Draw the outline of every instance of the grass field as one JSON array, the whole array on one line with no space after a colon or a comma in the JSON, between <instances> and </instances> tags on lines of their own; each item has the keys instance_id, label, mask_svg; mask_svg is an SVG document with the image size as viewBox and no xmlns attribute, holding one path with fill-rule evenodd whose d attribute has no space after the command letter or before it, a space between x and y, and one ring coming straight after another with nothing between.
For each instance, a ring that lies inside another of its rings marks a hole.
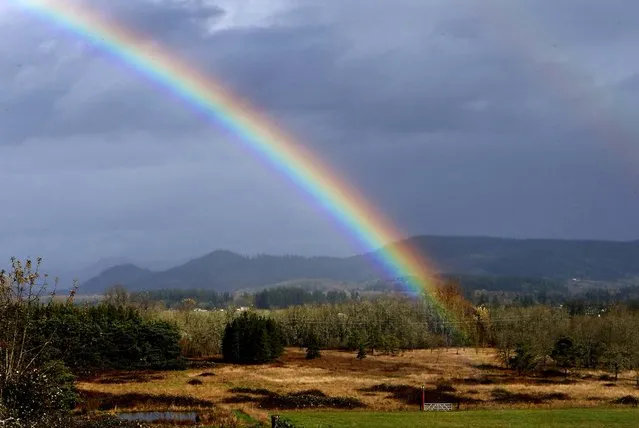
<instances>
[{"instance_id":1,"label":"grass field","mask_svg":"<svg viewBox=\"0 0 639 428\"><path fill-rule=\"evenodd\" d=\"M322 359L306 361L303 349L287 349L280 361L259 366L244 366L214 363L207 367L192 368L182 371L156 372L109 373L77 382L85 397L83 411L166 410L200 410L216 420L225 417L232 419L268 422L270 415L302 408L311 413L293 413L293 417L303 419L321 417L334 426L354 426L363 414L376 419L372 426L383 426L385 420L391 421L389 426L412 426L414 417L421 422L433 420L450 422L451 426L465 426L470 421L486 420L486 426L508 426L511 417L526 420L530 417L550 419L560 426L564 419L593 418L590 426L639 426L639 413L631 411L639 396L633 372L623 373L615 383L606 373L597 371L574 371L567 376L557 372L542 375L519 376L499 366L493 349L412 350L399 356L377 355L358 361L354 353L335 351L322 351ZM426 399L430 402L459 402L461 411L448 414L419 414L414 411L419 408L422 383L426 389ZM543 413L539 409L603 408L608 410L563 410L559 412ZM511 413L502 411L515 409L536 410L532 412ZM636 420L635 425L613 425L625 421ZM321 410L340 410L336 413L316 413ZM337 422L331 422L331 418L342 418ZM392 412L387 414L363 412Z\"/></svg>"},{"instance_id":2,"label":"grass field","mask_svg":"<svg viewBox=\"0 0 639 428\"><path fill-rule=\"evenodd\" d=\"M297 426L307 428L325 428L334 427L349 428L370 427L383 428L406 427L460 428L465 427L481 428L532 427L559 428L577 427L590 428L639 427L639 409L554 409L552 410L483 410L460 412L430 413L413 412L391 413L353 412L293 412L282 414Z\"/></svg>"}]
</instances>

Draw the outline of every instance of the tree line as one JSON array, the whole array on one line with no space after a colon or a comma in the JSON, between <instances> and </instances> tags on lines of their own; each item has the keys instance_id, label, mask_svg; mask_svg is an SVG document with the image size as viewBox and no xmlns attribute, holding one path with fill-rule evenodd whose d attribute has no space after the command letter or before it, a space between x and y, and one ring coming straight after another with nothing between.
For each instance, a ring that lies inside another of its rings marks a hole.
<instances>
[{"instance_id":1,"label":"tree line","mask_svg":"<svg viewBox=\"0 0 639 428\"><path fill-rule=\"evenodd\" d=\"M309 304L336 304L346 302L356 297L342 290L331 290L327 291L317 290L312 291L299 287L275 287L277 288L265 289L254 294L254 304L256 308L263 309L284 308Z\"/></svg>"},{"instance_id":2,"label":"tree line","mask_svg":"<svg viewBox=\"0 0 639 428\"><path fill-rule=\"evenodd\" d=\"M547 368L551 362L565 370L582 368L591 369L604 369L610 371L616 378L621 370L639 370L639 313L625 306L615 305L591 314L572 314L565 308L538 306L527 308L506 308L492 311L491 316L499 322L486 322L490 334L489 345L496 347L500 358L504 365L521 372Z\"/></svg>"}]
</instances>

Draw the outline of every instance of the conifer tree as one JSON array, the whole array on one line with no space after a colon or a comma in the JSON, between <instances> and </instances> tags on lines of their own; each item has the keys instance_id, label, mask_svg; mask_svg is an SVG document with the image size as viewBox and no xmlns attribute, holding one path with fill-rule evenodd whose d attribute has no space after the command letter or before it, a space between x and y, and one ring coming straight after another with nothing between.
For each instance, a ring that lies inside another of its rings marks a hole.
<instances>
[{"instance_id":1,"label":"conifer tree","mask_svg":"<svg viewBox=\"0 0 639 428\"><path fill-rule=\"evenodd\" d=\"M306 359L313 359L320 358L321 356L319 344L319 341L317 337L314 333L308 335L307 344Z\"/></svg>"},{"instance_id":2,"label":"conifer tree","mask_svg":"<svg viewBox=\"0 0 639 428\"><path fill-rule=\"evenodd\" d=\"M367 354L366 353L365 347L363 343L360 343L358 352L357 357L358 360L362 360L366 358Z\"/></svg>"}]
</instances>

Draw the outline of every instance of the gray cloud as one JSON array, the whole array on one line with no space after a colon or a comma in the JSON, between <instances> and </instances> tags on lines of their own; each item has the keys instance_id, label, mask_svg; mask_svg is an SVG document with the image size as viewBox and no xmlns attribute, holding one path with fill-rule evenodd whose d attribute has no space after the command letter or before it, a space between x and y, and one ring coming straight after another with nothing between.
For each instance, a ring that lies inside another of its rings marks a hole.
<instances>
[{"instance_id":1,"label":"gray cloud","mask_svg":"<svg viewBox=\"0 0 639 428\"><path fill-rule=\"evenodd\" d=\"M555 3L490 1L480 8L475 1L403 1L251 2L191 0L99 1L77 0L171 50L254 105L357 186L407 233L474 234L507 236L634 239L639 236L636 184L636 124L639 64L633 54L639 29L628 24L634 2L559 1ZM0 9L0 41L0 181L9 185L15 207L0 212L1 255L49 254L58 264L89 263L100 257L146 255L140 258L179 259L221 247L247 252L346 254L359 250L312 201L215 123L106 53L15 8Z\"/></svg>"}]
</instances>

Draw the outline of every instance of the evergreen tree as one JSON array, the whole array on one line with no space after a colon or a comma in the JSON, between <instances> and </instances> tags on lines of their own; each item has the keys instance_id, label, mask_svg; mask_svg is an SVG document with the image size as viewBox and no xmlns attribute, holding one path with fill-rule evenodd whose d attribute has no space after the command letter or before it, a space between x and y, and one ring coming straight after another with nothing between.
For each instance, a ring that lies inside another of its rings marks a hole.
<instances>
[{"instance_id":1,"label":"evergreen tree","mask_svg":"<svg viewBox=\"0 0 639 428\"><path fill-rule=\"evenodd\" d=\"M514 355L510 358L509 363L510 368L516 370L518 374L522 374L534 369L537 365L535 356L529 346L522 344L518 344L515 348Z\"/></svg>"},{"instance_id":2,"label":"evergreen tree","mask_svg":"<svg viewBox=\"0 0 639 428\"><path fill-rule=\"evenodd\" d=\"M552 350L550 355L559 367L563 368L566 374L567 374L569 368L575 367L576 361L576 351L573 342L570 338L564 337L560 337L556 342Z\"/></svg>"},{"instance_id":3,"label":"evergreen tree","mask_svg":"<svg viewBox=\"0 0 639 428\"><path fill-rule=\"evenodd\" d=\"M270 361L274 359L272 351L270 344L271 338L267 329L264 327L257 330L257 340L255 341L253 362L258 363L265 363Z\"/></svg>"},{"instance_id":4,"label":"evergreen tree","mask_svg":"<svg viewBox=\"0 0 639 428\"><path fill-rule=\"evenodd\" d=\"M366 352L365 347L363 343L360 343L358 352L357 357L357 359L361 360L365 359L367 355Z\"/></svg>"},{"instance_id":5,"label":"evergreen tree","mask_svg":"<svg viewBox=\"0 0 639 428\"><path fill-rule=\"evenodd\" d=\"M319 341L317 337L314 333L310 333L307 340L307 344L306 359L314 359L322 357L320 351Z\"/></svg>"},{"instance_id":6,"label":"evergreen tree","mask_svg":"<svg viewBox=\"0 0 639 428\"><path fill-rule=\"evenodd\" d=\"M241 316L234 319L227 324L222 342L222 348L224 360L228 362L248 364L257 364L269 362L277 358L282 354L284 347L284 338L279 325L273 320L258 316L257 314L244 312Z\"/></svg>"}]
</instances>

